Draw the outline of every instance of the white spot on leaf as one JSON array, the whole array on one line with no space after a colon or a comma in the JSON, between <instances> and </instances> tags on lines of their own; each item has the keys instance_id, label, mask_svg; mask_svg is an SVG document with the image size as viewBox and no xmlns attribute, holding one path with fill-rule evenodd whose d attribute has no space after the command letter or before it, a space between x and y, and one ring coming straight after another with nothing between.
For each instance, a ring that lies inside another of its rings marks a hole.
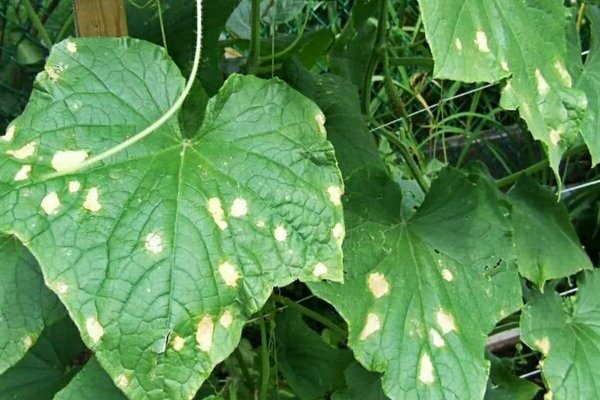
<instances>
[{"instance_id":1,"label":"white spot on leaf","mask_svg":"<svg viewBox=\"0 0 600 400\"><path fill-rule=\"evenodd\" d=\"M567 70L558 59L553 65L555 70L556 70L560 77L564 85L569 88L572 86L572 80L571 76Z\"/></svg>"},{"instance_id":2,"label":"white spot on leaf","mask_svg":"<svg viewBox=\"0 0 600 400\"><path fill-rule=\"evenodd\" d=\"M507 62L505 61L501 61L501 63L500 63L503 70L508 72L509 70L509 66Z\"/></svg>"},{"instance_id":3,"label":"white spot on leaf","mask_svg":"<svg viewBox=\"0 0 600 400\"><path fill-rule=\"evenodd\" d=\"M88 155L87 151L81 150L66 150L64 151L57 151L54 155L51 164L56 171L61 172L73 169L87 159Z\"/></svg>"},{"instance_id":4,"label":"white spot on leaf","mask_svg":"<svg viewBox=\"0 0 600 400\"><path fill-rule=\"evenodd\" d=\"M9 155L17 159L22 160L32 156L35 152L37 145L38 144L34 142L30 142L21 148L17 150L10 150L6 152Z\"/></svg>"},{"instance_id":5,"label":"white spot on leaf","mask_svg":"<svg viewBox=\"0 0 600 400\"><path fill-rule=\"evenodd\" d=\"M445 342L441 335L439 334L437 330L433 329L430 330L431 343L436 347L440 348L444 346Z\"/></svg>"},{"instance_id":6,"label":"white spot on leaf","mask_svg":"<svg viewBox=\"0 0 600 400\"><path fill-rule=\"evenodd\" d=\"M371 335L381 329L381 325L379 317L373 313L368 313L366 323L360 335L360 340L363 341L367 339Z\"/></svg>"},{"instance_id":7,"label":"white spot on leaf","mask_svg":"<svg viewBox=\"0 0 600 400\"><path fill-rule=\"evenodd\" d=\"M553 393L550 389L544 396L543 399L546 400L552 400L553 398Z\"/></svg>"},{"instance_id":8,"label":"white spot on leaf","mask_svg":"<svg viewBox=\"0 0 600 400\"><path fill-rule=\"evenodd\" d=\"M220 326L221 324L224 328L228 328L233 322L233 317L232 313L228 310L227 310L225 311L224 311L219 320Z\"/></svg>"},{"instance_id":9,"label":"white spot on leaf","mask_svg":"<svg viewBox=\"0 0 600 400\"><path fill-rule=\"evenodd\" d=\"M551 143L556 146L560 141L561 137L559 132L557 130L553 129L552 128L549 135Z\"/></svg>"},{"instance_id":10,"label":"white spot on leaf","mask_svg":"<svg viewBox=\"0 0 600 400\"><path fill-rule=\"evenodd\" d=\"M6 142L11 142L14 138L16 130L16 126L14 125L10 125L12 126L9 126L5 133L5 135L1 137L2 140Z\"/></svg>"},{"instance_id":11,"label":"white spot on leaf","mask_svg":"<svg viewBox=\"0 0 600 400\"><path fill-rule=\"evenodd\" d=\"M97 188L94 187L89 190L83 205L84 208L92 212L97 212L101 210L102 208L101 204L99 202L99 192Z\"/></svg>"},{"instance_id":12,"label":"white spot on leaf","mask_svg":"<svg viewBox=\"0 0 600 400\"><path fill-rule=\"evenodd\" d=\"M97 343L102 337L104 334L104 330L103 328L97 320L97 319L93 317L89 317L86 321L86 329L88 336L92 339L93 343Z\"/></svg>"},{"instance_id":13,"label":"white spot on leaf","mask_svg":"<svg viewBox=\"0 0 600 400\"><path fill-rule=\"evenodd\" d=\"M343 190L338 186L333 186L333 185L328 187L327 191L329 195L329 198L332 203L337 206L341 205L341 197L343 193Z\"/></svg>"},{"instance_id":14,"label":"white spot on leaf","mask_svg":"<svg viewBox=\"0 0 600 400\"><path fill-rule=\"evenodd\" d=\"M208 200L207 207L209 212L212 216L214 221L221 230L225 230L228 226L227 222L224 219L224 213L223 209L221 205L221 201L217 198L211 198Z\"/></svg>"},{"instance_id":15,"label":"white spot on leaf","mask_svg":"<svg viewBox=\"0 0 600 400\"><path fill-rule=\"evenodd\" d=\"M452 315L447 313L443 309L439 309L436 314L436 318L437 322L441 329L444 335L445 334L456 330L455 322Z\"/></svg>"},{"instance_id":16,"label":"white spot on leaf","mask_svg":"<svg viewBox=\"0 0 600 400\"><path fill-rule=\"evenodd\" d=\"M41 208L43 209L46 214L51 215L56 214L58 209L61 205L60 201L56 192L51 192L46 195L42 200L41 204Z\"/></svg>"},{"instance_id":17,"label":"white spot on leaf","mask_svg":"<svg viewBox=\"0 0 600 400\"><path fill-rule=\"evenodd\" d=\"M321 277L327 274L328 270L327 266L320 262L318 262L315 266L313 270L313 275L317 277Z\"/></svg>"},{"instance_id":18,"label":"white spot on leaf","mask_svg":"<svg viewBox=\"0 0 600 400\"><path fill-rule=\"evenodd\" d=\"M125 387L129 386L129 380L125 374L120 374L115 381L116 386L122 389L127 388Z\"/></svg>"},{"instance_id":19,"label":"white spot on leaf","mask_svg":"<svg viewBox=\"0 0 600 400\"><path fill-rule=\"evenodd\" d=\"M68 291L68 286L66 283L62 282L57 282L55 285L55 291L59 294L63 295L67 293Z\"/></svg>"},{"instance_id":20,"label":"white spot on leaf","mask_svg":"<svg viewBox=\"0 0 600 400\"><path fill-rule=\"evenodd\" d=\"M455 41L455 46L457 49L457 50L461 51L463 47L462 44L461 40L458 38L456 38Z\"/></svg>"},{"instance_id":21,"label":"white spot on leaf","mask_svg":"<svg viewBox=\"0 0 600 400\"><path fill-rule=\"evenodd\" d=\"M14 180L16 181L20 181L27 180L29 177L30 173L32 169L31 165L23 165L16 174Z\"/></svg>"},{"instance_id":22,"label":"white spot on leaf","mask_svg":"<svg viewBox=\"0 0 600 400\"><path fill-rule=\"evenodd\" d=\"M544 356L547 356L549 352L550 348L550 342L548 337L544 337L540 339L539 339L534 342L534 344L540 351Z\"/></svg>"},{"instance_id":23,"label":"white spot on leaf","mask_svg":"<svg viewBox=\"0 0 600 400\"><path fill-rule=\"evenodd\" d=\"M155 254L159 254L162 253L163 249L162 240L159 234L157 233L150 233L146 236L145 241L145 249L151 253Z\"/></svg>"},{"instance_id":24,"label":"white spot on leaf","mask_svg":"<svg viewBox=\"0 0 600 400\"><path fill-rule=\"evenodd\" d=\"M476 34L475 43L477 46L480 52L487 53L491 52L490 51L488 44L488 39L486 33L483 31L478 31Z\"/></svg>"},{"instance_id":25,"label":"white spot on leaf","mask_svg":"<svg viewBox=\"0 0 600 400\"><path fill-rule=\"evenodd\" d=\"M248 214L248 209L247 202L245 199L241 198L236 198L233 202L230 213L232 217L237 218L243 217Z\"/></svg>"},{"instance_id":26,"label":"white spot on leaf","mask_svg":"<svg viewBox=\"0 0 600 400\"><path fill-rule=\"evenodd\" d=\"M44 69L47 74L49 80L54 83L55 82L60 78L60 74L67 68L64 65L60 64L51 65L47 64Z\"/></svg>"},{"instance_id":27,"label":"white spot on leaf","mask_svg":"<svg viewBox=\"0 0 600 400\"><path fill-rule=\"evenodd\" d=\"M423 352L420 359L419 364L419 373L418 377L419 381L425 384L429 385L434 383L433 366L429 354L425 352Z\"/></svg>"},{"instance_id":28,"label":"white spot on leaf","mask_svg":"<svg viewBox=\"0 0 600 400\"><path fill-rule=\"evenodd\" d=\"M322 112L318 112L315 116L315 120L319 128L320 133L325 136L326 136L327 132L325 126L326 119L324 114Z\"/></svg>"},{"instance_id":29,"label":"white spot on leaf","mask_svg":"<svg viewBox=\"0 0 600 400\"><path fill-rule=\"evenodd\" d=\"M81 184L77 181L70 181L68 187L69 192L74 193L78 192L81 188Z\"/></svg>"},{"instance_id":30,"label":"white spot on leaf","mask_svg":"<svg viewBox=\"0 0 600 400\"><path fill-rule=\"evenodd\" d=\"M387 280L383 274L379 273L373 273L368 276L368 286L371 293L377 298L381 298L389 292L389 284Z\"/></svg>"},{"instance_id":31,"label":"white spot on leaf","mask_svg":"<svg viewBox=\"0 0 600 400\"><path fill-rule=\"evenodd\" d=\"M172 346L175 351L178 352L182 350L185 344L185 339L179 336L175 336L173 340Z\"/></svg>"},{"instance_id":32,"label":"white spot on leaf","mask_svg":"<svg viewBox=\"0 0 600 400\"><path fill-rule=\"evenodd\" d=\"M77 47L76 43L69 41L68 41L66 46L67 50L71 53L76 53L77 51Z\"/></svg>"},{"instance_id":33,"label":"white spot on leaf","mask_svg":"<svg viewBox=\"0 0 600 400\"><path fill-rule=\"evenodd\" d=\"M288 234L286 229L282 226L278 226L274 229L273 234L274 238L279 242L283 242L287 240L287 238Z\"/></svg>"},{"instance_id":34,"label":"white spot on leaf","mask_svg":"<svg viewBox=\"0 0 600 400\"><path fill-rule=\"evenodd\" d=\"M548 93L549 89L549 86L539 69L535 69L535 76L537 83L537 90L540 95L544 95Z\"/></svg>"},{"instance_id":35,"label":"white spot on leaf","mask_svg":"<svg viewBox=\"0 0 600 400\"><path fill-rule=\"evenodd\" d=\"M344 226L340 223L337 223L333 228L332 230L332 234L335 239L340 241L344 238L345 234L345 230Z\"/></svg>"},{"instance_id":36,"label":"white spot on leaf","mask_svg":"<svg viewBox=\"0 0 600 400\"><path fill-rule=\"evenodd\" d=\"M223 262L225 263L220 264L218 268L221 277L227 286L235 287L239 278L239 274L234 265L233 265L228 262Z\"/></svg>"},{"instance_id":37,"label":"white spot on leaf","mask_svg":"<svg viewBox=\"0 0 600 400\"><path fill-rule=\"evenodd\" d=\"M263 228L265 226L265 222L262 220L260 220L256 222L256 226L259 228Z\"/></svg>"},{"instance_id":38,"label":"white spot on leaf","mask_svg":"<svg viewBox=\"0 0 600 400\"><path fill-rule=\"evenodd\" d=\"M24 346L25 350L27 350L31 348L33 344L33 339L29 336L25 336L22 340L23 344L23 348Z\"/></svg>"},{"instance_id":39,"label":"white spot on leaf","mask_svg":"<svg viewBox=\"0 0 600 400\"><path fill-rule=\"evenodd\" d=\"M214 325L212 319L209 315L204 315L200 321L197 326L196 337L196 341L202 351L206 352L210 350L212 346L212 344Z\"/></svg>"},{"instance_id":40,"label":"white spot on leaf","mask_svg":"<svg viewBox=\"0 0 600 400\"><path fill-rule=\"evenodd\" d=\"M451 280L452 282L454 278L452 273L451 271L447 269L443 269L442 271L442 275L443 279L450 282Z\"/></svg>"}]
</instances>

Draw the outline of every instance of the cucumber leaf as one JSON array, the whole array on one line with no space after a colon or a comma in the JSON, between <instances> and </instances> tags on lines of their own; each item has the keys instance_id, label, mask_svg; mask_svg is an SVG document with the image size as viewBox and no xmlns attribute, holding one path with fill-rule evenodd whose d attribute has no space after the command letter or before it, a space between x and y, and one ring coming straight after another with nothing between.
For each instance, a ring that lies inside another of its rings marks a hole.
<instances>
[{"instance_id":1,"label":"cucumber leaf","mask_svg":"<svg viewBox=\"0 0 600 400\"><path fill-rule=\"evenodd\" d=\"M230 77L217 96L209 101L202 126L197 133L182 134L176 116L146 139L89 168L66 174L65 169L120 143L160 117L182 92L184 81L179 71L161 47L133 39L81 39L65 41L53 47L45 72L38 76L32 97L23 115L14 121L0 147L0 231L15 233L37 258L50 287L59 295L99 362L130 399L153 398L187 399L193 396L212 369L236 348L245 320L262 306L274 288L295 281L342 280L341 231L343 227L341 200L343 185L331 145L326 139L322 112L311 102L280 81L237 76Z\"/></svg>"}]
</instances>

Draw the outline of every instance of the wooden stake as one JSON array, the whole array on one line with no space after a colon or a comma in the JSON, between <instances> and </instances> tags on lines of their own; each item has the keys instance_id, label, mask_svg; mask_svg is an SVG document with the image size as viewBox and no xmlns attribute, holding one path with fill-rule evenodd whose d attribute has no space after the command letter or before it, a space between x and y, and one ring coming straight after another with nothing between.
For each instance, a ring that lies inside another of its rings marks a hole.
<instances>
[{"instance_id":1,"label":"wooden stake","mask_svg":"<svg viewBox=\"0 0 600 400\"><path fill-rule=\"evenodd\" d=\"M73 0L75 15L75 25L78 37L100 36L119 37L128 35L125 9L123 0Z\"/></svg>"}]
</instances>

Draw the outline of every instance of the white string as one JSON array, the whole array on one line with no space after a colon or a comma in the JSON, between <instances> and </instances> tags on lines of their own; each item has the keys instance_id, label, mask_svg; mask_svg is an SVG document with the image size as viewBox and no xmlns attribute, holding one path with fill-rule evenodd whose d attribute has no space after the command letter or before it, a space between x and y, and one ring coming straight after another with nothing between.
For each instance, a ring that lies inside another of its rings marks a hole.
<instances>
[{"instance_id":1,"label":"white string","mask_svg":"<svg viewBox=\"0 0 600 400\"><path fill-rule=\"evenodd\" d=\"M560 192L560 194L563 194L577 191L584 188L596 185L596 184L600 184L600 179L574 186L565 189Z\"/></svg>"},{"instance_id":2,"label":"white string","mask_svg":"<svg viewBox=\"0 0 600 400\"><path fill-rule=\"evenodd\" d=\"M437 103L412 113L407 116L409 118L430 110L434 109L444 103L460 98L479 91L484 90L491 87L496 85L496 83L490 83L485 85L451 97L441 100ZM394 124L406 118L401 116L400 118L396 119L374 128L369 131L374 132L386 127ZM586 50L581 53L582 56L589 54L591 50Z\"/></svg>"}]
</instances>

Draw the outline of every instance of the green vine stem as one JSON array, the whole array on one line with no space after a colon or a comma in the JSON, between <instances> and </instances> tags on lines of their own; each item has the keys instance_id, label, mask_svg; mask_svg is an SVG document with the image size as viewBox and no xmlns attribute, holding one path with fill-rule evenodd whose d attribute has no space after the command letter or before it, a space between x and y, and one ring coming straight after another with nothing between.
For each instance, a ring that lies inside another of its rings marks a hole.
<instances>
[{"instance_id":1,"label":"green vine stem","mask_svg":"<svg viewBox=\"0 0 600 400\"><path fill-rule=\"evenodd\" d=\"M44 26L40 20L33 7L30 0L24 0L23 3L26 9L29 18L32 22L35 28L38 32L41 37L41 39L45 46L49 49L51 48L53 44Z\"/></svg>"},{"instance_id":2,"label":"green vine stem","mask_svg":"<svg viewBox=\"0 0 600 400\"><path fill-rule=\"evenodd\" d=\"M248 73L255 73L260 63L260 50L261 46L260 39L261 41L260 31L261 25L260 21L261 17L260 12L260 0L251 0L251 46L249 54L248 65Z\"/></svg>"},{"instance_id":3,"label":"green vine stem","mask_svg":"<svg viewBox=\"0 0 600 400\"><path fill-rule=\"evenodd\" d=\"M382 136L390 142L400 153L406 162L408 167L410 170L413 177L417 182L420 187L426 194L429 190L429 186L426 180L419 167L416 163L408 148L402 142L399 138L387 129L379 129L378 134Z\"/></svg>"},{"instance_id":4,"label":"green vine stem","mask_svg":"<svg viewBox=\"0 0 600 400\"><path fill-rule=\"evenodd\" d=\"M260 315L259 322L261 342L261 349L260 353L261 357L261 382L259 396L259 400L267 400L269 391L270 369L269 354L267 338L265 318L264 319L261 311Z\"/></svg>"},{"instance_id":5,"label":"green vine stem","mask_svg":"<svg viewBox=\"0 0 600 400\"><path fill-rule=\"evenodd\" d=\"M363 112L365 115L369 115L369 107L371 96L371 88L373 76L385 46L387 27L387 0L379 0L378 21L378 26L376 39L373 50L371 54L364 79L362 90L363 102L362 101Z\"/></svg>"},{"instance_id":6,"label":"green vine stem","mask_svg":"<svg viewBox=\"0 0 600 400\"><path fill-rule=\"evenodd\" d=\"M530 176L536 173L544 170L549 167L549 162L547 158L534 164L524 169L519 171L500 179L496 180L496 184L498 188L503 188L510 185L514 183L519 179L524 176ZM585 145L580 145L571 148L565 152L564 156L567 157L581 153L587 150Z\"/></svg>"},{"instance_id":7,"label":"green vine stem","mask_svg":"<svg viewBox=\"0 0 600 400\"><path fill-rule=\"evenodd\" d=\"M272 295L272 299L290 308L299 312L307 317L312 319L318 322L330 330L338 335L343 338L347 337L347 332L331 321L325 317L318 313L308 308L301 305L286 297L274 294Z\"/></svg>"},{"instance_id":8,"label":"green vine stem","mask_svg":"<svg viewBox=\"0 0 600 400\"><path fill-rule=\"evenodd\" d=\"M293 51L301 40L302 40L305 30L310 19L310 13L306 16L304 23L301 27L296 36L294 40L289 46L282 50L276 53L264 57L260 57L260 62L266 61L270 61L276 59L281 58L287 55Z\"/></svg>"}]
</instances>

